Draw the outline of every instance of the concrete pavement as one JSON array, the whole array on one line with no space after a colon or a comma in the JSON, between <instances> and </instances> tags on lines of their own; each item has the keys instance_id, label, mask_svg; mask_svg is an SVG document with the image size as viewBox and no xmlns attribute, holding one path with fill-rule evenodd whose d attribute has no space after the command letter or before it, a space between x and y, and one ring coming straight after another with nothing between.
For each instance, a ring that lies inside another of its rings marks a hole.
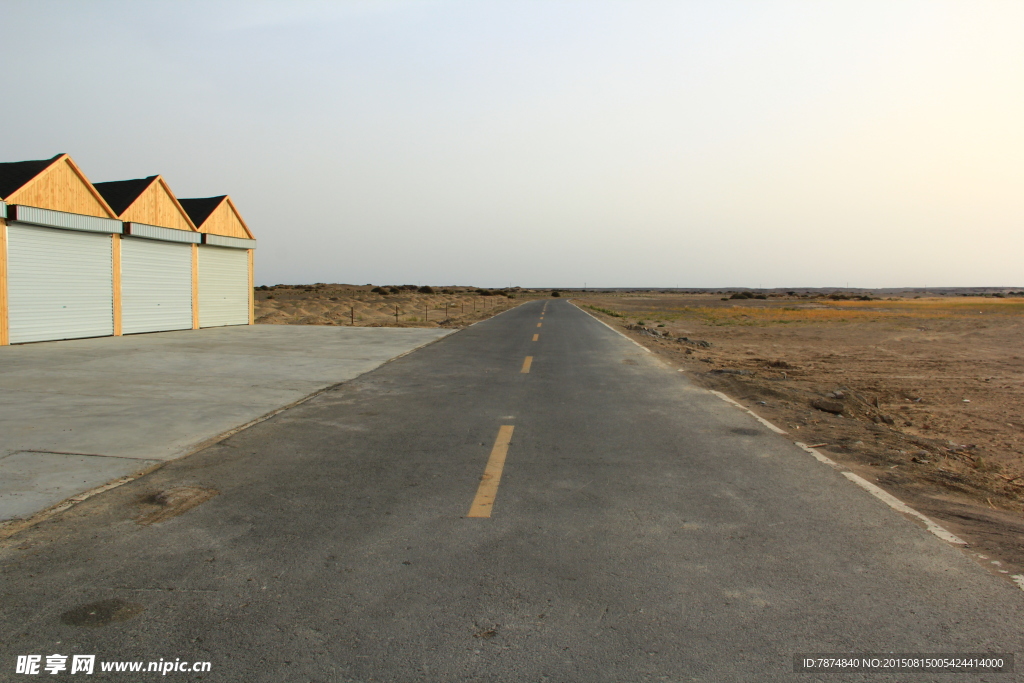
<instances>
[{"instance_id":1,"label":"concrete pavement","mask_svg":"<svg viewBox=\"0 0 1024 683\"><path fill-rule=\"evenodd\" d=\"M564 301L537 301L520 306L353 380L182 460L76 506L53 523L28 530L0 545L0 672L13 672L17 655L92 654L100 661L209 661L204 674L169 674L169 680L245 681L848 681L1015 680L1014 674L794 674L795 653L915 653L1022 652L1023 594L746 414L693 385L638 347ZM184 487L205 492L205 502L154 524L141 523L161 509L155 494ZM145 680L138 676L108 674L111 680Z\"/></svg>"},{"instance_id":2,"label":"concrete pavement","mask_svg":"<svg viewBox=\"0 0 1024 683\"><path fill-rule=\"evenodd\" d=\"M398 355L445 336L450 330L256 325L41 343L0 348L0 521L21 518L111 480L185 454L200 443L333 384L353 378Z\"/></svg>"}]
</instances>

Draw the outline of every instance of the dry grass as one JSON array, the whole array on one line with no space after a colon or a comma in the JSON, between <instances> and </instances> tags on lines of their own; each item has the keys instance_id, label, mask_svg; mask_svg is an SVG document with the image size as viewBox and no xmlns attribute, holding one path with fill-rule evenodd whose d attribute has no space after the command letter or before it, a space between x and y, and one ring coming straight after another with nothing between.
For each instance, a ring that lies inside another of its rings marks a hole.
<instances>
[{"instance_id":1,"label":"dry grass","mask_svg":"<svg viewBox=\"0 0 1024 683\"><path fill-rule=\"evenodd\" d=\"M423 293L413 290L403 290L397 293L383 294L372 292L370 286L326 285L277 286L268 290L258 290L255 294L255 316L257 324L417 327L459 327L492 316L541 294L527 291L510 292L514 299L500 294L482 295L470 288L437 288L434 293Z\"/></svg>"}]
</instances>

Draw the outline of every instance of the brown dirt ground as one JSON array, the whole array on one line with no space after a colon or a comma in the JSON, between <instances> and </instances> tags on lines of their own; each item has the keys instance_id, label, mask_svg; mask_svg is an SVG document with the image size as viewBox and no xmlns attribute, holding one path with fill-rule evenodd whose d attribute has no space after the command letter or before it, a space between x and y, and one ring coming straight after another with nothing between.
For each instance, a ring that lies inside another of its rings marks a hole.
<instances>
[{"instance_id":1,"label":"brown dirt ground","mask_svg":"<svg viewBox=\"0 0 1024 683\"><path fill-rule=\"evenodd\" d=\"M435 288L432 295L408 289L387 295L371 292L372 287L340 284L318 284L314 285L277 285L266 290L257 288L255 295L255 323L261 324L352 325L368 327L461 327L492 316L542 294L518 289L508 291L516 298L509 298L502 294L480 295L475 288L459 287Z\"/></svg>"},{"instance_id":2,"label":"brown dirt ground","mask_svg":"<svg viewBox=\"0 0 1024 683\"><path fill-rule=\"evenodd\" d=\"M1024 345L1024 299L976 297L834 301L783 296L760 300L722 300L721 294L573 294L573 301L685 371L696 384L725 393L788 432L792 439L812 446L936 520L969 543L972 556L994 572L1005 576L1024 573ZM840 403L841 416L814 408L811 401L823 399Z\"/></svg>"}]
</instances>

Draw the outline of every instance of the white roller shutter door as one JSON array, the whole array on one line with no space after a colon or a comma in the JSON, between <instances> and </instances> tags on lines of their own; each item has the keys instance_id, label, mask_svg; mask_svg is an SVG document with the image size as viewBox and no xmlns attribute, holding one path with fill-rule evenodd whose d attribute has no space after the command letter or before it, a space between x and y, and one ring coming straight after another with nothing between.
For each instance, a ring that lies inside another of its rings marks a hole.
<instances>
[{"instance_id":1,"label":"white roller shutter door","mask_svg":"<svg viewBox=\"0 0 1024 683\"><path fill-rule=\"evenodd\" d=\"M223 248L203 245L199 249L198 267L199 293L199 309L200 327L206 327L249 324L249 289L248 252L243 249Z\"/></svg>"},{"instance_id":2,"label":"white roller shutter door","mask_svg":"<svg viewBox=\"0 0 1024 683\"><path fill-rule=\"evenodd\" d=\"M186 329L192 329L192 302L191 245L126 237L122 240L121 255L122 330L124 334Z\"/></svg>"},{"instance_id":3,"label":"white roller shutter door","mask_svg":"<svg viewBox=\"0 0 1024 683\"><path fill-rule=\"evenodd\" d=\"M113 335L113 283L111 235L46 228L14 223L8 226L8 290L10 341L16 343Z\"/></svg>"}]
</instances>

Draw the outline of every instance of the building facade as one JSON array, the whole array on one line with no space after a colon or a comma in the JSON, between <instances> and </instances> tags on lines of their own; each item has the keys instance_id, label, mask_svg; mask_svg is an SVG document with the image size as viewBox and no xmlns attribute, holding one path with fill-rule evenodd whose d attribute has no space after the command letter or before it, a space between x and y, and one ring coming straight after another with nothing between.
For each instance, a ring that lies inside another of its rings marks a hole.
<instances>
[{"instance_id":1,"label":"building facade","mask_svg":"<svg viewBox=\"0 0 1024 683\"><path fill-rule=\"evenodd\" d=\"M0 163L0 345L252 323L253 252L256 242L233 202L227 196L179 201L161 176L92 184L68 155L62 154L47 160Z\"/></svg>"}]
</instances>

